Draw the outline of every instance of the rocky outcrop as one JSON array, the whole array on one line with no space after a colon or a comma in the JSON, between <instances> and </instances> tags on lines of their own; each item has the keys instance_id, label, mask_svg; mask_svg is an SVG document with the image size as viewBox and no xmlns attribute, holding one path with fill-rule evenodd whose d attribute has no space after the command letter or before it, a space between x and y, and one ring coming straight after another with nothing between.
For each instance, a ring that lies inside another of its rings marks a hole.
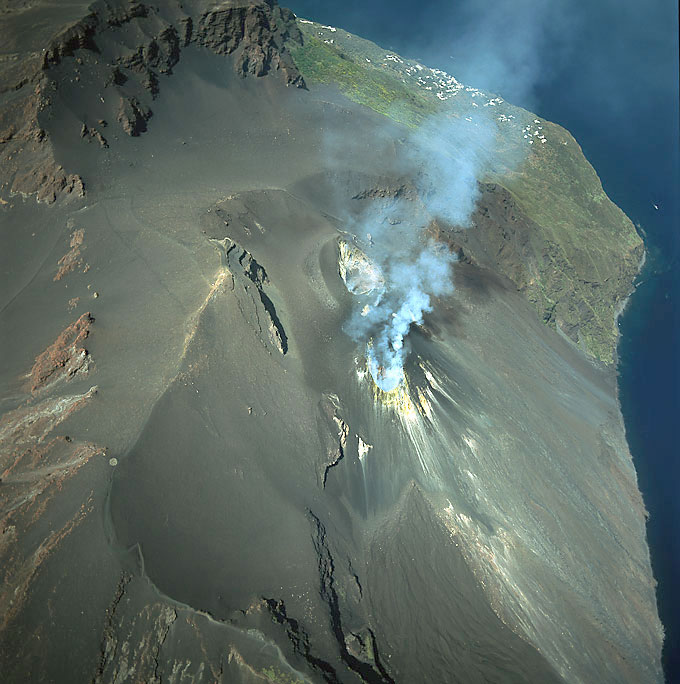
<instances>
[{"instance_id":1,"label":"rocky outcrop","mask_svg":"<svg viewBox=\"0 0 680 684\"><path fill-rule=\"evenodd\" d=\"M73 378L76 374L84 374L88 372L91 363L91 359L84 343L89 334L94 319L90 313L85 313L73 323L63 330L54 342L43 352L36 359L30 373L30 390L34 394L43 390L59 381Z\"/></svg>"},{"instance_id":2,"label":"rocky outcrop","mask_svg":"<svg viewBox=\"0 0 680 684\"><path fill-rule=\"evenodd\" d=\"M287 42L303 40L291 11L280 8L274 1L256 0L239 1L234 0L212 5L200 2L190 10L179 2L169 3L163 12L157 7L139 2L95 2L86 16L59 30L46 46L39 46L41 61L28 60L22 69L6 69L0 75L0 92L17 90L18 94L0 106L0 163L4 170L1 187L14 194L33 195L41 202L51 204L61 197L84 197L84 182L80 176L63 168L56 160L50 137L39 123L38 115L49 108L55 93L67 81L79 82L84 73L95 83L100 82L103 91L113 87L118 103L116 118L124 133L134 138L144 132L153 113L150 103L160 93L162 77L169 76L180 59L182 49L193 44L230 58L237 73L245 77L275 74L288 85L305 88L304 81L288 52ZM84 139L97 141L104 150L112 143L87 119L80 132Z\"/></svg>"},{"instance_id":3,"label":"rocky outcrop","mask_svg":"<svg viewBox=\"0 0 680 684\"><path fill-rule=\"evenodd\" d=\"M51 157L51 150L45 150L45 154L37 154L34 159L44 159L44 163L35 166L16 175L11 186L11 192L25 196L34 195L38 202L52 204L61 196L67 196L80 198L84 197L85 189L82 178L77 174L70 174Z\"/></svg>"},{"instance_id":4,"label":"rocky outcrop","mask_svg":"<svg viewBox=\"0 0 680 684\"><path fill-rule=\"evenodd\" d=\"M147 130L147 121L152 117L152 110L134 97L128 98L121 96L117 118L125 133L133 137L138 136Z\"/></svg>"},{"instance_id":5,"label":"rocky outcrop","mask_svg":"<svg viewBox=\"0 0 680 684\"><path fill-rule=\"evenodd\" d=\"M51 204L60 196L67 198L81 198L84 194L84 185L81 176L66 171L56 160L50 137L39 121L39 116L48 105L50 86L45 78L35 85L25 84L0 107L0 165L2 172L0 179L0 191L24 196L33 195L40 202Z\"/></svg>"},{"instance_id":6,"label":"rocky outcrop","mask_svg":"<svg viewBox=\"0 0 680 684\"><path fill-rule=\"evenodd\" d=\"M346 584L351 583L359 587L359 597L361 593L361 586L350 562L346 565L348 571L338 571L325 525L310 509L307 514L312 530L312 539L319 576L318 593L329 619L326 628L315 625L314 634L310 634L303 621L294 616L289 606L282 599L264 598L263 603L275 623L282 626L294 654L302 657L311 671L322 681L332 684L357 678L369 684L391 684L395 681L382 661L376 637L372 629L363 622L363 618L350 615L348 596L353 593ZM334 657L328 659L320 658L315 652L316 640L325 641L325 637L320 637L326 630L335 651ZM362 622L354 628L347 628L348 622Z\"/></svg>"},{"instance_id":7,"label":"rocky outcrop","mask_svg":"<svg viewBox=\"0 0 680 684\"><path fill-rule=\"evenodd\" d=\"M72 541L95 508L94 477L106 454L106 449L96 443L62 431L70 418L86 408L97 396L97 386L64 393L65 381L77 376L82 377L88 371L90 360L84 345L94 318L85 313L65 329L36 359L30 371L21 377L23 388L17 384L12 392L3 394L2 399L6 410L0 419L0 609L0 658L4 681L18 681L26 675L16 676L18 644L29 640L19 617L31 608L42 582L49 576L53 561ZM72 241L74 245L80 241L77 233Z\"/></svg>"},{"instance_id":8,"label":"rocky outcrop","mask_svg":"<svg viewBox=\"0 0 680 684\"><path fill-rule=\"evenodd\" d=\"M173 67L177 64L180 58L180 41L178 33L174 26L168 25L160 30L157 36L153 37L147 42L138 46L134 50L118 60L117 64L112 71L111 81L118 85L122 85L130 79L122 70L127 70L136 76L143 88L151 94L152 98L156 97L160 91L159 74L170 75ZM147 114L145 121L151 116L151 110L145 106ZM140 109L139 103L135 101L134 108Z\"/></svg>"},{"instance_id":9,"label":"rocky outcrop","mask_svg":"<svg viewBox=\"0 0 680 684\"><path fill-rule=\"evenodd\" d=\"M121 618L118 613L118 608L131 578L128 574L123 574L107 613L99 664L92 680L94 684L113 681L139 681L141 673L144 681L161 683L161 677L159 671L161 652L171 629L178 617L177 611L171 606L159 601L144 606L140 614L135 616L125 615Z\"/></svg>"},{"instance_id":10,"label":"rocky outcrop","mask_svg":"<svg viewBox=\"0 0 680 684\"><path fill-rule=\"evenodd\" d=\"M46 70L62 61L67 57L72 57L79 50L86 50L98 52L98 47L93 39L99 27L100 22L98 17L95 13L91 13L59 33L54 37L44 53L42 67Z\"/></svg>"},{"instance_id":11,"label":"rocky outcrop","mask_svg":"<svg viewBox=\"0 0 680 684\"><path fill-rule=\"evenodd\" d=\"M281 73L287 85L294 85L304 88L304 81L285 47L285 43L290 40L301 42L301 35L297 27L293 13L286 9L282 9L272 2L223 2L203 15L198 22L196 33L196 42L210 49L217 54L236 54L235 69L242 75L262 76L272 71L276 71Z\"/></svg>"},{"instance_id":12,"label":"rocky outcrop","mask_svg":"<svg viewBox=\"0 0 680 684\"><path fill-rule=\"evenodd\" d=\"M256 307L255 319L258 321L260 340L264 334L266 340L265 344L271 344L280 354L285 355L288 350L288 338L273 302L266 292L265 287L269 282L266 271L253 257L248 251L229 238L213 241L221 247L224 264L232 274L238 274L254 285L257 297L256 301L250 293L249 298ZM243 290L244 294L249 294L250 286L246 282Z\"/></svg>"},{"instance_id":13,"label":"rocky outcrop","mask_svg":"<svg viewBox=\"0 0 680 684\"><path fill-rule=\"evenodd\" d=\"M349 426L341 416L340 400L336 394L325 394L319 405L319 434L322 442L325 446L325 454L322 454L319 464L319 478L322 488L326 487L329 471L340 463L345 456L350 430Z\"/></svg>"},{"instance_id":14,"label":"rocky outcrop","mask_svg":"<svg viewBox=\"0 0 680 684\"><path fill-rule=\"evenodd\" d=\"M78 228L72 231L69 245L70 249L58 262L58 270L53 279L54 281L58 281L71 272L83 265L83 260L81 250L84 240L84 229ZM73 224L69 227L73 228Z\"/></svg>"},{"instance_id":15,"label":"rocky outcrop","mask_svg":"<svg viewBox=\"0 0 680 684\"><path fill-rule=\"evenodd\" d=\"M48 559L80 524L92 509L91 501L59 501L58 493L93 459L106 451L98 445L64 436L52 436L53 430L94 398L96 391L94 387L85 393L47 398L37 401L29 397L26 403L4 414L0 420L0 566L2 570L2 582L0 588L0 641L4 637L9 626L30 598L32 586Z\"/></svg>"},{"instance_id":16,"label":"rocky outcrop","mask_svg":"<svg viewBox=\"0 0 680 684\"><path fill-rule=\"evenodd\" d=\"M109 83L122 85L132 78L155 98L160 89L159 75L169 75L180 59L182 48L195 44L206 48L219 55L233 55L234 69L242 75L262 76L278 71L287 85L304 86L304 82L286 48L287 41L302 41L294 16L289 10L279 8L274 2L251 0L244 2L227 1L212 7L196 8L195 15L189 14L182 4L172 9L180 16L174 21L168 20L156 8L140 3L121 5L98 3L94 5L93 13L57 36L45 56L44 69L56 65L79 50L99 55L100 51L96 41L113 53L123 51L111 64ZM130 101L131 105L145 115L144 122L151 116L150 110ZM139 26L125 32L121 29L136 21ZM121 121L127 133L130 127L126 125L128 117ZM129 48L130 38L138 44Z\"/></svg>"},{"instance_id":17,"label":"rocky outcrop","mask_svg":"<svg viewBox=\"0 0 680 684\"><path fill-rule=\"evenodd\" d=\"M330 684L338 684L340 680L334 667L329 663L313 655L309 635L298 620L288 615L284 600L264 599L265 604L274 621L285 628L287 636L292 646L293 652L304 657L312 670Z\"/></svg>"},{"instance_id":18,"label":"rocky outcrop","mask_svg":"<svg viewBox=\"0 0 680 684\"><path fill-rule=\"evenodd\" d=\"M353 200L376 199L383 199L387 198L392 199L416 200L418 196L417 190L412 183L402 183L398 184L382 184L373 186L356 193L352 198Z\"/></svg>"},{"instance_id":19,"label":"rocky outcrop","mask_svg":"<svg viewBox=\"0 0 680 684\"><path fill-rule=\"evenodd\" d=\"M263 662L262 652L279 648L258 628L237 625L242 618L254 620L251 624L273 626L284 625L292 641L299 645L296 650L325 681L339 682L326 676L333 668L311 654L308 635L296 620L288 618L284 602L268 599L258 600L235 616L235 620L222 622L205 612L174 601L157 590L146 576L134 576L122 570L103 620L100 650L91 682L97 684L116 682L123 684L141 682L179 684L212 684L219 682L257 683L262 682L300 682L308 679L290 665L283 656Z\"/></svg>"},{"instance_id":20,"label":"rocky outcrop","mask_svg":"<svg viewBox=\"0 0 680 684\"><path fill-rule=\"evenodd\" d=\"M81 128L81 138L85 138L89 140L95 141L103 148L109 148L108 142L98 129L94 127L88 127L84 122ZM105 125L105 122L102 122L102 125Z\"/></svg>"}]
</instances>

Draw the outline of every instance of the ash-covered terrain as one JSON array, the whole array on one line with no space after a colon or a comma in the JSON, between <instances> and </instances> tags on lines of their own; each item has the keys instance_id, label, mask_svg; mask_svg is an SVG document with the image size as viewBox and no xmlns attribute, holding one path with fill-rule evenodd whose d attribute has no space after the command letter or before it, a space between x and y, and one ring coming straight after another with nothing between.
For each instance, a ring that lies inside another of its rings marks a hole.
<instances>
[{"instance_id":1,"label":"ash-covered terrain","mask_svg":"<svg viewBox=\"0 0 680 684\"><path fill-rule=\"evenodd\" d=\"M486 96L337 30L304 22L270 1L140 3L113 0L69 5L11 2L3 4L0 113L2 334L0 445L0 668L7 682L661 682L661 634L645 532L645 515L615 393L616 321L644 252L632 225L606 197L594 172L567 131ZM371 66L379 53L391 66Z\"/></svg>"}]
</instances>

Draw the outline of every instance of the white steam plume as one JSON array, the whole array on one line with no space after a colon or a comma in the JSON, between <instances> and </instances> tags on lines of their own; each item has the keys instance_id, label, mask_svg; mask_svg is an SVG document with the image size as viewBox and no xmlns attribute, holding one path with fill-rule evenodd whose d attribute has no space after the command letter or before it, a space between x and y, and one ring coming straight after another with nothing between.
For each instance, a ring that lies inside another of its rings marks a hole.
<instances>
[{"instance_id":1,"label":"white steam plume","mask_svg":"<svg viewBox=\"0 0 680 684\"><path fill-rule=\"evenodd\" d=\"M478 196L478 183L494 153L497 124L491 118L479 117L473 122L443 114L427 121L407 139L399 162L416 184L418 199L375 199L358 219L354 227L359 243L370 263L363 261L365 267L379 274L370 290L356 293L356 308L344 329L352 338L365 343L369 369L377 385L384 391L394 390L403 379L403 366L408 352L407 337L412 324L422 324L424 314L432 310L432 298L447 295L453 291L452 270L453 256L446 247L426 238L425 230L432 218L439 218L461 227L467 227Z\"/></svg>"}]
</instances>

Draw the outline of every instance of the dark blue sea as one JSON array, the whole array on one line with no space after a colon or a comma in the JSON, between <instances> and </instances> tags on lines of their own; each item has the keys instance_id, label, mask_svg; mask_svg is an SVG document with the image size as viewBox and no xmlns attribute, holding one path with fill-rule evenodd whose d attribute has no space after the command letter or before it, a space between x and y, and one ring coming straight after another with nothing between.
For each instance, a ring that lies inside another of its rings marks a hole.
<instances>
[{"instance_id":1,"label":"dark blue sea","mask_svg":"<svg viewBox=\"0 0 680 684\"><path fill-rule=\"evenodd\" d=\"M298 15L343 28L430 66L442 68L463 82L489 90L571 130L598 173L608 194L638 226L647 247L647 262L620 323L619 370L620 398L628 439L649 515L648 534L654 572L659 584L657 595L660 615L665 627L664 669L668 683L680 683L680 517L680 315L680 153L678 97L678 9L676 0L591 0L590 4L559 0L448 0L409 2L402 0L284 0Z\"/></svg>"}]
</instances>

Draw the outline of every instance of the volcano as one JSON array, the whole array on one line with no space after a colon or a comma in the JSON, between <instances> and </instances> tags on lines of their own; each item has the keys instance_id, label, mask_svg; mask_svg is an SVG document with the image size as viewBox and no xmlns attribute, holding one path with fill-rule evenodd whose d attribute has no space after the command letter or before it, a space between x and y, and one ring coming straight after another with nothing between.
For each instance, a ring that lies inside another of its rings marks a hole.
<instances>
[{"instance_id":1,"label":"volcano","mask_svg":"<svg viewBox=\"0 0 680 684\"><path fill-rule=\"evenodd\" d=\"M0 105L2 336L0 665L4 681L90 682L661 682L661 631L645 533L646 512L625 437L615 381L617 322L645 252L632 223L609 199L573 137L556 124L333 27L302 19L270 0L125 2L10 3L0 18L4 37ZM370 353L379 343L377 323L352 335L351 320L367 321L386 301L395 316L404 279L398 261L423 283L428 302L406 322L397 383L382 385ZM468 179L469 208L444 206L457 178L437 171L458 163L471 140L482 163ZM467 126L465 135L438 137L441 123ZM444 145L446 166L431 160Z\"/></svg>"}]
</instances>

